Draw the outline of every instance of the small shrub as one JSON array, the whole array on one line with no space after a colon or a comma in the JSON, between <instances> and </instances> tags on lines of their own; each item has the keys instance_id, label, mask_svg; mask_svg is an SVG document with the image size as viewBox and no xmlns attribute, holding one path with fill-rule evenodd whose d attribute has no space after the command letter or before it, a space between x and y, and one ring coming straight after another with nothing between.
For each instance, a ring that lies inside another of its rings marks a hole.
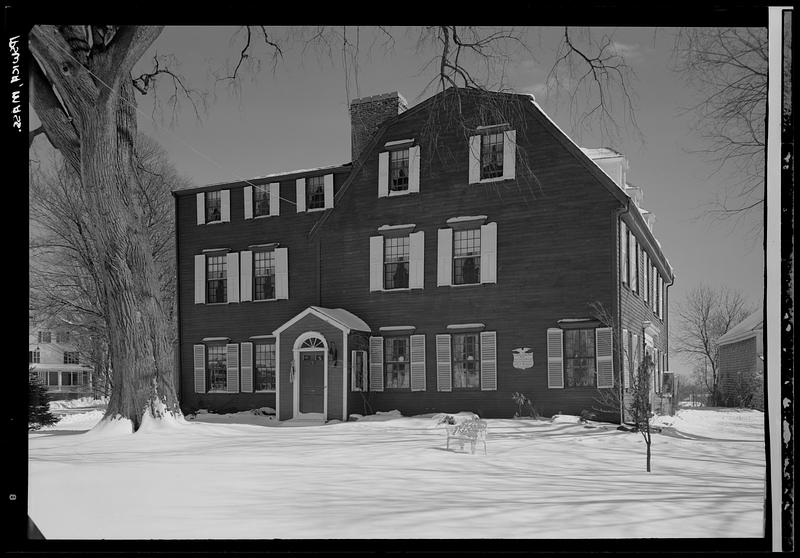
<instances>
[{"instance_id":1,"label":"small shrub","mask_svg":"<svg viewBox=\"0 0 800 558\"><path fill-rule=\"evenodd\" d=\"M519 392L515 392L512 394L512 398L517 407L517 411L514 416L517 417L528 416L538 418L539 416L530 398Z\"/></svg>"},{"instance_id":2,"label":"small shrub","mask_svg":"<svg viewBox=\"0 0 800 558\"><path fill-rule=\"evenodd\" d=\"M50 411L49 404L50 399L45 386L40 383L36 374L32 370L29 374L28 409L28 418L29 430L37 430L43 427L57 423L59 419L54 416Z\"/></svg>"}]
</instances>

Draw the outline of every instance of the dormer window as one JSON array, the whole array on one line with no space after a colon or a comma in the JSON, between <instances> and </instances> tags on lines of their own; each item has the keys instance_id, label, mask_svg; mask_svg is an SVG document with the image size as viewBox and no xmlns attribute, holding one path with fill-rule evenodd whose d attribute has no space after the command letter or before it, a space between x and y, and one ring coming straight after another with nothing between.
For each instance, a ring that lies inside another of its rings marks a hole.
<instances>
[{"instance_id":1,"label":"dormer window","mask_svg":"<svg viewBox=\"0 0 800 558\"><path fill-rule=\"evenodd\" d=\"M503 176L504 148L504 134L501 132L489 134L481 135L480 172L481 179L497 178Z\"/></svg>"},{"instance_id":2,"label":"dormer window","mask_svg":"<svg viewBox=\"0 0 800 558\"><path fill-rule=\"evenodd\" d=\"M334 207L334 174L325 174L327 175L299 178L296 181L296 209L298 213L310 211L320 211Z\"/></svg>"},{"instance_id":3,"label":"dormer window","mask_svg":"<svg viewBox=\"0 0 800 558\"><path fill-rule=\"evenodd\" d=\"M389 152L389 176L390 174L389 191L392 192L407 191L409 184L409 149L403 149Z\"/></svg>"}]
</instances>

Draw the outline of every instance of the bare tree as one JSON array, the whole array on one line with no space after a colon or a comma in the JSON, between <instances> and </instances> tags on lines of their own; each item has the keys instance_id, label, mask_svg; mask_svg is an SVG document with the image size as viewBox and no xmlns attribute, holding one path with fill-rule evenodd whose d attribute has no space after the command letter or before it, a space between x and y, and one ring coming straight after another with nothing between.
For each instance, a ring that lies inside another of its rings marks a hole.
<instances>
[{"instance_id":1,"label":"bare tree","mask_svg":"<svg viewBox=\"0 0 800 558\"><path fill-rule=\"evenodd\" d=\"M735 224L749 215L757 215L762 211L765 192L764 185L768 67L768 53L767 32L766 28L687 28L679 31L676 37L674 49L674 67L700 95L700 102L687 109L696 115L694 128L704 142L704 147L696 151L708 157L715 165L715 173L724 170L730 181L723 192L716 193L707 207L706 214L715 219L733 219ZM763 220L758 219L752 232L759 233L763 230Z\"/></svg>"},{"instance_id":2,"label":"bare tree","mask_svg":"<svg viewBox=\"0 0 800 558\"><path fill-rule=\"evenodd\" d=\"M653 414L651 405L650 392L654 364L649 353L646 353L631 379L631 385L629 391L631 402L629 408L634 427L642 436L646 445L646 471L651 473L651 452L652 440L650 420Z\"/></svg>"},{"instance_id":3,"label":"bare tree","mask_svg":"<svg viewBox=\"0 0 800 558\"><path fill-rule=\"evenodd\" d=\"M136 93L149 93L163 78L173 85L168 101L175 115L179 98L190 100L197 116L204 97L197 96L174 67L174 58L154 55L152 70L134 78L132 69L162 32L161 26L37 25L29 33L29 46L34 59L29 66L30 99L43 128L31 131L30 142L42 131L79 178L81 199L86 217L80 222L82 241L86 243L87 261L95 299L106 320L114 386L105 419L129 418L135 432L146 414L156 418L181 414L174 389L170 310L162 295L154 241L148 234L144 207L134 202L132 193L144 187L145 175L136 165L134 144L137 136ZM470 67L461 56L474 55L491 69L503 66L503 41L518 41L513 34L488 28L441 26L422 30L439 46L438 87L458 85L477 90L504 84L474 78ZM283 54L283 46L263 27L247 26L240 35L244 43L231 70L218 77L218 81L236 84L242 68L262 58L252 54L256 44L265 45L272 54L273 69ZM358 61L360 32L346 28L318 28L305 44L342 53L343 63ZM594 79L605 63L603 57L584 56L584 60L592 64ZM388 37L383 44L392 45L391 33L383 28L376 28ZM358 66L351 64L356 81Z\"/></svg>"},{"instance_id":4,"label":"bare tree","mask_svg":"<svg viewBox=\"0 0 800 558\"><path fill-rule=\"evenodd\" d=\"M710 404L716 405L720 402L719 379L719 352L718 339L732 327L739 323L754 310L747 302L741 293L724 287L714 289L704 283L689 292L685 300L677 308L680 326L676 334L673 350L678 354L682 354L695 364L695 369L700 371L700 380L710 395Z\"/></svg>"},{"instance_id":5,"label":"bare tree","mask_svg":"<svg viewBox=\"0 0 800 558\"><path fill-rule=\"evenodd\" d=\"M29 311L37 319L66 326L77 334L74 343L82 363L91 364L94 370L93 384L105 396L113 382L110 377L108 317L104 315L105 308L100 298L99 278L91 261L93 256L85 222L89 215L86 208L79 178L62 159L55 157L53 164L33 168L30 177L29 200L31 227L29 276L30 280ZM146 136L140 135L135 146L134 159L141 176L137 189L130 192L131 201L142 207L145 227L152 244L153 254L159 273L160 291L168 310L169 330L175 330L175 306L174 218L170 190L184 182L166 158L166 154L158 144Z\"/></svg>"}]
</instances>

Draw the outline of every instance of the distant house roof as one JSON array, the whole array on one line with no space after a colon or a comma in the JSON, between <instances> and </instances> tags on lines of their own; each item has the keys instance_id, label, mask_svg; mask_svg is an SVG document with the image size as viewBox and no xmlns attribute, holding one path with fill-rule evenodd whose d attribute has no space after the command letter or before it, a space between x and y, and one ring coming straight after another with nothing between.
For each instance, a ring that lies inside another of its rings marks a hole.
<instances>
[{"instance_id":1,"label":"distant house roof","mask_svg":"<svg viewBox=\"0 0 800 558\"><path fill-rule=\"evenodd\" d=\"M718 345L724 345L734 343L743 340L761 333L763 328L763 310L760 308L747 317L741 322L732 328L718 339Z\"/></svg>"}]
</instances>

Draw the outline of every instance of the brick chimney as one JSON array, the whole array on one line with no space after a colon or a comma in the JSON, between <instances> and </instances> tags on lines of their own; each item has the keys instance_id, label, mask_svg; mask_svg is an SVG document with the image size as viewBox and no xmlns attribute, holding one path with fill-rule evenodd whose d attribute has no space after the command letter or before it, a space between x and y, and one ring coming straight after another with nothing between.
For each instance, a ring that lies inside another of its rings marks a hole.
<instances>
[{"instance_id":1,"label":"brick chimney","mask_svg":"<svg viewBox=\"0 0 800 558\"><path fill-rule=\"evenodd\" d=\"M379 128L386 120L407 110L407 103L404 97L397 92L393 92L351 100L350 104L351 124L351 151L352 161L356 161Z\"/></svg>"}]
</instances>

